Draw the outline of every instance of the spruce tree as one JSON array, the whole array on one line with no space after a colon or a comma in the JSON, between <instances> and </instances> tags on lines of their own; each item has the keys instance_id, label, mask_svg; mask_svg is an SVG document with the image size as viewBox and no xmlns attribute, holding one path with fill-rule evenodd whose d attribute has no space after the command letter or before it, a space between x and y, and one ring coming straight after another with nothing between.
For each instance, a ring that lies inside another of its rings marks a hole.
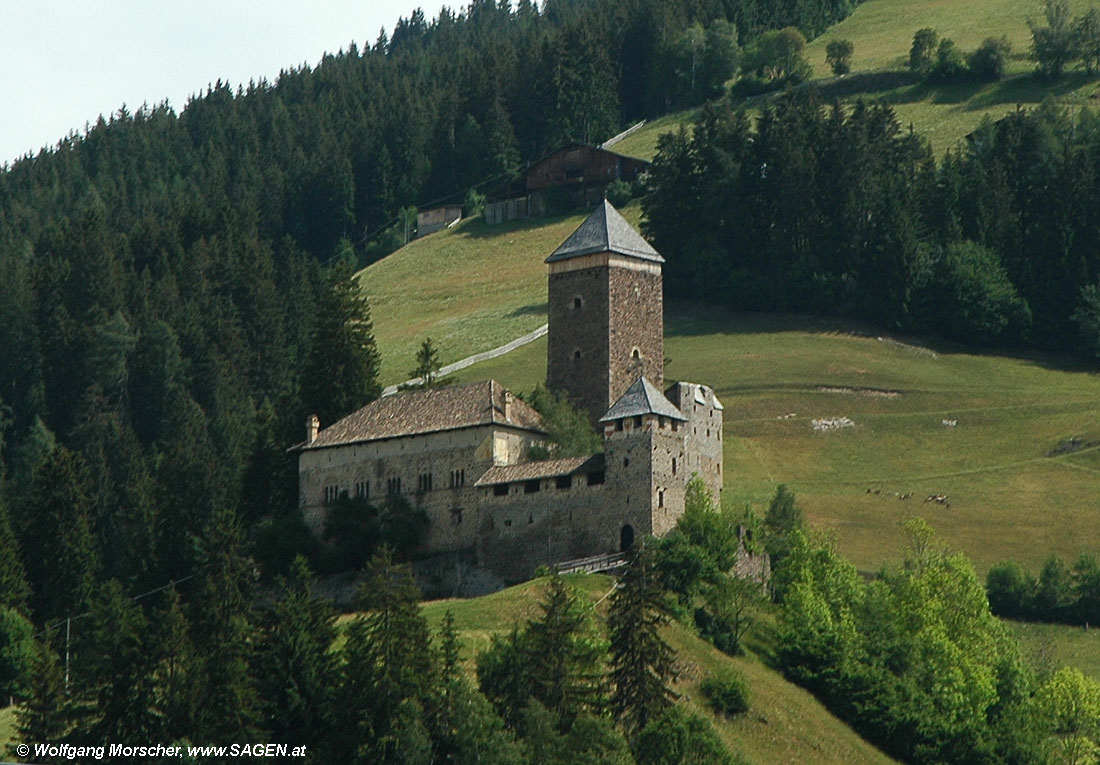
<instances>
[{"instance_id":1,"label":"spruce tree","mask_svg":"<svg viewBox=\"0 0 1100 765\"><path fill-rule=\"evenodd\" d=\"M17 542L11 525L4 493L0 489L0 606L14 609L25 614L28 609L29 587L27 583L26 573L21 560Z\"/></svg>"},{"instance_id":2,"label":"spruce tree","mask_svg":"<svg viewBox=\"0 0 1100 765\"><path fill-rule=\"evenodd\" d=\"M264 723L272 738L300 742L313 752L326 736L340 734L329 727L337 667L331 648L336 635L330 605L324 600L313 595L310 590L311 574L305 559L300 556L293 561L289 578L279 580L280 598L267 612L264 619L264 630L257 658L260 695L265 704Z\"/></svg>"},{"instance_id":3,"label":"spruce tree","mask_svg":"<svg viewBox=\"0 0 1100 765\"><path fill-rule=\"evenodd\" d=\"M382 393L377 379L380 357L375 343L368 301L350 266L342 259L330 271L326 288L316 309L308 359L302 377L302 401L309 412L317 413L324 428L377 398Z\"/></svg>"},{"instance_id":4,"label":"spruce tree","mask_svg":"<svg viewBox=\"0 0 1100 765\"><path fill-rule=\"evenodd\" d=\"M653 564L653 554L649 548L634 549L634 556L626 570L612 598L608 621L610 636L610 678L613 689L610 700L613 714L631 735L636 734L662 713L676 696L668 685L675 676L673 651L660 635L659 630L668 620L667 606L659 575Z\"/></svg>"},{"instance_id":5,"label":"spruce tree","mask_svg":"<svg viewBox=\"0 0 1100 765\"><path fill-rule=\"evenodd\" d=\"M32 592L30 602L35 620L41 623L77 615L87 610L99 568L99 563L91 532L89 482L86 466L80 455L58 445L53 451L44 456L34 468L29 492L16 523Z\"/></svg>"},{"instance_id":6,"label":"spruce tree","mask_svg":"<svg viewBox=\"0 0 1100 765\"><path fill-rule=\"evenodd\" d=\"M554 714L562 731L568 730L577 714L583 711L601 712L604 706L604 662L606 655L606 643L599 634L595 626L590 605L581 601L577 593L558 575L550 576L548 591L540 606L544 615L528 623L523 642L530 694Z\"/></svg>"}]
</instances>

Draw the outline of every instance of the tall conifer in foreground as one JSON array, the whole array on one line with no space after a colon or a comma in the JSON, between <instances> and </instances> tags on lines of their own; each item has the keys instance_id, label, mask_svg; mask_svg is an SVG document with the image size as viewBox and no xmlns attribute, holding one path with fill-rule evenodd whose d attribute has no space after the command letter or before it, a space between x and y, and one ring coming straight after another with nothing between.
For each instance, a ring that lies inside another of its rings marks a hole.
<instances>
[{"instance_id":1,"label":"tall conifer in foreground","mask_svg":"<svg viewBox=\"0 0 1100 765\"><path fill-rule=\"evenodd\" d=\"M377 398L382 393L377 379L380 360L373 333L369 304L349 264L341 260L333 267L315 315L307 364L302 377L302 400L307 409L318 414L323 428Z\"/></svg>"},{"instance_id":2,"label":"tall conifer in foreground","mask_svg":"<svg viewBox=\"0 0 1100 765\"><path fill-rule=\"evenodd\" d=\"M609 616L611 679L613 689L611 697L612 712L631 735L640 731L668 707L676 696L668 685L675 677L673 649L660 637L659 630L668 620L667 606L658 573L654 567L652 550L643 547L634 549L634 556L612 598Z\"/></svg>"}]
</instances>

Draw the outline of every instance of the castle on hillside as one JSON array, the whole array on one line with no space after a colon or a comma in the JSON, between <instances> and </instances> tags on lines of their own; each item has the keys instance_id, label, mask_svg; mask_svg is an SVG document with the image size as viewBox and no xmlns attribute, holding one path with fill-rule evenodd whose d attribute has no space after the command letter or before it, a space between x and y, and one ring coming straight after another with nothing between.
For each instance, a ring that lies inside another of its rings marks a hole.
<instances>
[{"instance_id":1,"label":"castle on hillside","mask_svg":"<svg viewBox=\"0 0 1100 765\"><path fill-rule=\"evenodd\" d=\"M528 577L541 565L625 550L641 535L667 533L683 512L686 483L697 473L717 500L722 486L722 405L708 386L680 381L664 389L662 258L606 200L549 258L547 386L570 394L603 433L604 452L588 457L531 460L531 447L547 444L547 434L538 413L494 380L406 392L380 399L324 428L311 416L305 442L298 446L300 505L307 523L317 531L323 527L327 505L343 494L374 500L398 493L426 511L430 521L423 553L464 552L475 554L477 565L510 582Z\"/></svg>"}]
</instances>

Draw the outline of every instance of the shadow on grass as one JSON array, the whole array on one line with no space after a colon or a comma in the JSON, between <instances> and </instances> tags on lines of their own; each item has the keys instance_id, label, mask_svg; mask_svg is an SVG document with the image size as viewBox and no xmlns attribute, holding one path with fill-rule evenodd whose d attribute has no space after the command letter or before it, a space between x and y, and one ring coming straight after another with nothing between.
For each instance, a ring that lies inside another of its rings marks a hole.
<instances>
[{"instance_id":1,"label":"shadow on grass","mask_svg":"<svg viewBox=\"0 0 1100 765\"><path fill-rule=\"evenodd\" d=\"M530 304L516 308L506 315L509 318L528 316L545 316L548 311L548 302Z\"/></svg>"},{"instance_id":2,"label":"shadow on grass","mask_svg":"<svg viewBox=\"0 0 1100 765\"><path fill-rule=\"evenodd\" d=\"M471 239L478 239L497 238L509 234L543 227L556 224L587 213L582 210L566 214L539 216L490 225L481 217L468 221L460 233Z\"/></svg>"},{"instance_id":3,"label":"shadow on grass","mask_svg":"<svg viewBox=\"0 0 1100 765\"><path fill-rule=\"evenodd\" d=\"M1037 104L1049 95L1058 98L1062 98L1098 80L1097 76L1091 76L1081 72L1075 72L1053 81L1044 80L1032 74L1017 75L995 83L981 82L970 82L938 85L929 83L917 83L907 86L899 87L881 95L891 104L910 104L924 102L941 105L965 105L966 111L980 111L999 106L1009 106L1017 104Z\"/></svg>"},{"instance_id":4,"label":"shadow on grass","mask_svg":"<svg viewBox=\"0 0 1100 765\"><path fill-rule=\"evenodd\" d=\"M708 335L763 334L787 332L828 335L839 334L870 338L883 338L943 355L965 354L973 356L1006 358L1026 362L1051 371L1099 373L1100 366L1082 359L1028 348L971 346L955 341L933 337L918 337L901 333L852 318L791 314L774 314L738 312L723 307L676 301L666 301L665 337L694 337Z\"/></svg>"}]
</instances>

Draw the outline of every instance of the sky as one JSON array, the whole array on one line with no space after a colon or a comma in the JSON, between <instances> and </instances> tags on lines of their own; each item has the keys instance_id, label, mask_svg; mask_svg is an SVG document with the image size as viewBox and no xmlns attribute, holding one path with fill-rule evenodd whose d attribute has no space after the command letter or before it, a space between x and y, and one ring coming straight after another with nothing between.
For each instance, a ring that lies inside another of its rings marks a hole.
<instances>
[{"instance_id":1,"label":"sky","mask_svg":"<svg viewBox=\"0 0 1100 765\"><path fill-rule=\"evenodd\" d=\"M326 52L335 53L353 41L361 48L373 44L383 26L390 35L398 18L408 16L419 4L430 21L444 4L459 8L461 4L435 0L207 0L0 0L0 166L44 146L51 147L72 131L81 133L101 115L108 116L124 105L131 111L166 100L179 113L190 97L220 79L235 87L263 77L274 82L280 70L305 64L315 65Z\"/></svg>"}]
</instances>

